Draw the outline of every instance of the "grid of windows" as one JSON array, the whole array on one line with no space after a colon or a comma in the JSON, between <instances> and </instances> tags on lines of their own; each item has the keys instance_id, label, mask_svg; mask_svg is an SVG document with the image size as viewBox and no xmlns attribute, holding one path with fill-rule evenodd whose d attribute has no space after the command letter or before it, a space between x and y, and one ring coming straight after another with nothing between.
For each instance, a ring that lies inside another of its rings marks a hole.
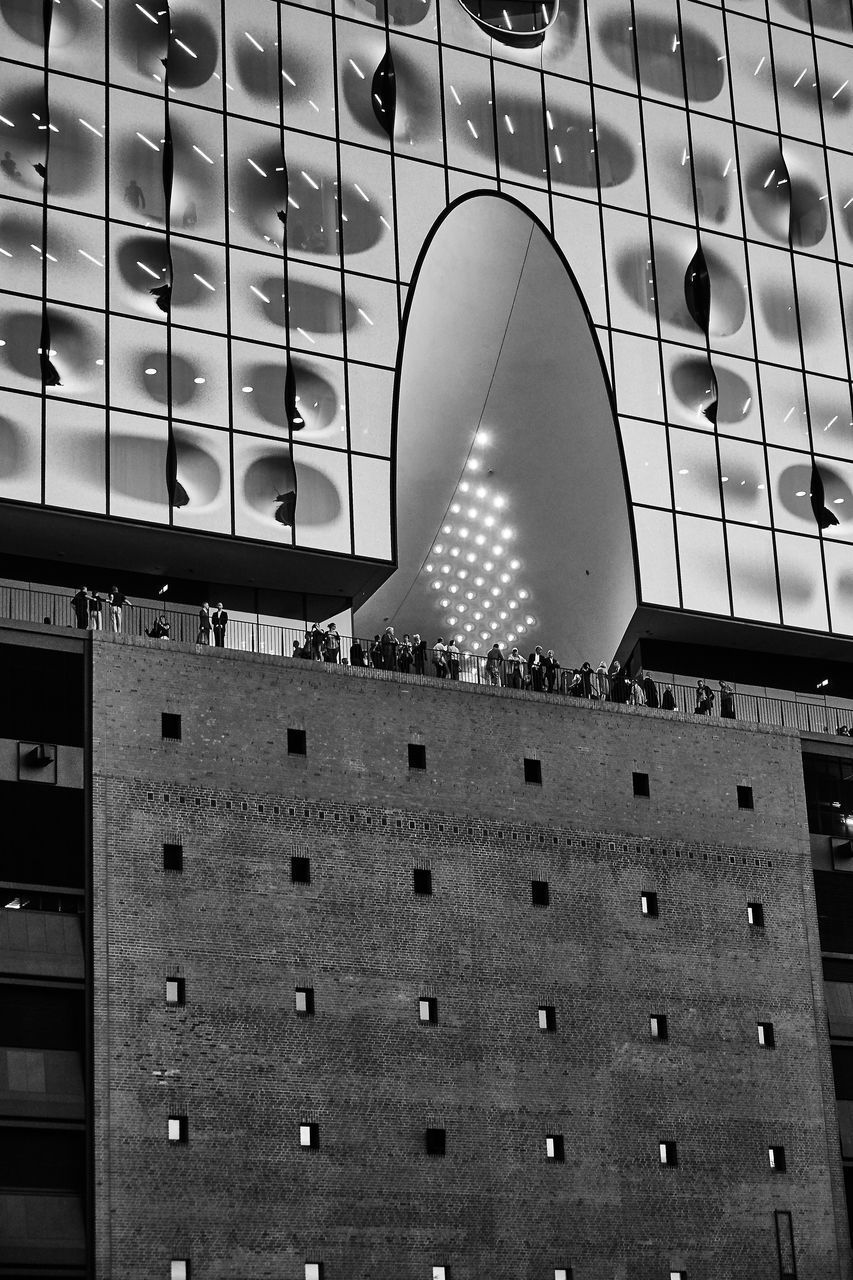
<instances>
[{"instance_id":1,"label":"grid of windows","mask_svg":"<svg viewBox=\"0 0 853 1280\"><path fill-rule=\"evenodd\" d=\"M537 215L567 252L610 360L634 510L643 597L647 601L815 629L853 633L853 603L847 598L853 453L849 440L853 247L853 92L849 76L853 23L848 5L806 6L783 0L769 8L700 3L642 7L628 23L624 0L579 0L578 18L545 31L537 65L479 28L458 5L443 5L439 43L436 3L425 3L388 33L400 101L393 143L373 109L372 84L385 37L381 8L334 17L322 0L314 8L249 0L221 11L176 5L171 43L160 17L123 5L106 32L105 7L90 5L72 22L57 5L48 59L38 25L1 17L0 194L6 209L0 378L17 464L3 476L2 497L152 523L389 558L392 375L403 297L425 236L447 204L470 189L505 190ZM174 145L174 183L167 208L163 142L167 117ZM51 128L42 128L46 63ZM168 87L160 63L170 43Z\"/></svg>"}]
</instances>

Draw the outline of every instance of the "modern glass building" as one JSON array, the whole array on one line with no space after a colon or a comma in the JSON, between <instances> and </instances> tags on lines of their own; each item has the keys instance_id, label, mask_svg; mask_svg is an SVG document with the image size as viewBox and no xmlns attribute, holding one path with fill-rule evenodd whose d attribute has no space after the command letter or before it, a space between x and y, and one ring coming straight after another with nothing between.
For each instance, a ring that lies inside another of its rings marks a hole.
<instances>
[{"instance_id":1,"label":"modern glass building","mask_svg":"<svg viewBox=\"0 0 853 1280\"><path fill-rule=\"evenodd\" d=\"M71 563L335 593L358 606L397 563L400 569L363 616L440 626L471 648L543 629L613 650L639 618L665 632L711 616L818 635L853 634L849 521L853 497L849 330L853 289L852 15L849 0L545 0L545 4L411 0L227 4L1 0L0 239L3 518L28 556L50 559L60 544Z\"/></svg>"}]
</instances>

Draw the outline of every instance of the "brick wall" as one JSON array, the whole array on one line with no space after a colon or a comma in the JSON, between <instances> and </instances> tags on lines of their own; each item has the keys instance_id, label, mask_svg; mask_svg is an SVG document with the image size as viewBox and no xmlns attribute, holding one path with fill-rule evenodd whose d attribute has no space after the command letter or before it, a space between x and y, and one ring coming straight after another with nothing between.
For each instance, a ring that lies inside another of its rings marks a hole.
<instances>
[{"instance_id":1,"label":"brick wall","mask_svg":"<svg viewBox=\"0 0 853 1280\"><path fill-rule=\"evenodd\" d=\"M430 1280L432 1265L450 1266L453 1280L553 1280L555 1267L573 1266L575 1279L664 1277L681 1266L692 1280L779 1276L773 1210L792 1210L800 1277L850 1276L797 737L785 732L403 679L359 678L298 662L97 637L94 642L95 969L99 1277L167 1277L169 1258L190 1256L195 1277L302 1280L305 1260L324 1260L328 1280ZM187 1113L189 1144L169 1147L166 1117ZM447 1128L446 1157L424 1154L425 1126ZM165 977L186 977L186 1007L164 1005ZM184 872L162 871L162 842L183 843ZM291 853L311 856L311 884L290 883ZM161 711L182 715L182 741L161 740ZM314 1017L294 1013L295 986L315 988ZM413 866L431 867L433 896L412 894ZM298 1124L319 1123L319 1150L299 1150ZM306 730L307 756L287 756L286 728ZM659 1166L658 1140L678 1141L678 1168ZM407 742L426 745L427 771L408 770ZM564 1135L565 1163L545 1160L547 1133ZM437 997L438 1025L419 1024L417 1000ZM650 1041L649 1014L667 1014L669 1041ZM524 784L523 756L541 760L543 786ZM768 1145L784 1144L788 1171L770 1173ZM550 906L531 905L531 879L549 881ZM537 1005L556 1007L556 1032L538 1031ZM758 1046L757 1021L774 1022L777 1049ZM749 929L746 901L764 904L765 929ZM650 798L633 797L632 771L650 774ZM659 917L641 917L641 892L658 893ZM737 808L736 785L753 786L755 810Z\"/></svg>"}]
</instances>

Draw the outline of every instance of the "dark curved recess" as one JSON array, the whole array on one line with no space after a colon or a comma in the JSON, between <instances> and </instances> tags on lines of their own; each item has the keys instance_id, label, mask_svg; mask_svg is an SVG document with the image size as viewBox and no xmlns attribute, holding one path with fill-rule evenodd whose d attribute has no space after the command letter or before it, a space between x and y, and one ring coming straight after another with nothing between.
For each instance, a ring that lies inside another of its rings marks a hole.
<instances>
[{"instance_id":1,"label":"dark curved recess","mask_svg":"<svg viewBox=\"0 0 853 1280\"><path fill-rule=\"evenodd\" d=\"M701 331L707 336L709 332L711 295L709 271L701 245L699 245L685 272L684 283L684 295L689 314Z\"/></svg>"},{"instance_id":2,"label":"dark curved recess","mask_svg":"<svg viewBox=\"0 0 853 1280\"><path fill-rule=\"evenodd\" d=\"M765 234L782 244L787 244L789 237L794 247L810 248L820 243L826 233L828 225L827 205L818 187L809 176L789 171L778 147L768 147L765 155L755 160L746 173L745 187L748 204L755 219Z\"/></svg>"},{"instance_id":3,"label":"dark curved recess","mask_svg":"<svg viewBox=\"0 0 853 1280\"><path fill-rule=\"evenodd\" d=\"M138 387L153 400L164 406L168 404L167 356L161 351L148 351L138 358L136 382ZM190 362L183 357L173 353L171 359L171 381L172 403L178 406L188 405L198 394L198 389L194 381L198 371ZM149 369L155 369L153 375L145 372Z\"/></svg>"},{"instance_id":4,"label":"dark curved recess","mask_svg":"<svg viewBox=\"0 0 853 1280\"><path fill-rule=\"evenodd\" d=\"M336 289L298 280L288 282L290 322L292 330L301 327L310 333L331 334L342 332L344 326L341 294ZM253 294L255 310L275 325L283 327L285 322L284 301L281 276L266 276L256 281L257 287L270 300L267 304ZM349 330L360 322L355 305L348 299L346 309L346 326Z\"/></svg>"},{"instance_id":5,"label":"dark curved recess","mask_svg":"<svg viewBox=\"0 0 853 1280\"><path fill-rule=\"evenodd\" d=\"M597 144L598 166L590 142L591 121L589 117L556 104L549 108L553 125L548 134L551 151L550 165L552 180L591 189L617 187L629 179L637 164L631 141L614 128L599 121L597 126L598 140ZM542 137L542 108L540 99L508 93L501 95L501 110L511 117L516 128L513 134L501 129L499 145L501 162L542 181L541 148L529 146L528 137ZM493 127L490 104L479 100L469 105L466 101L466 112L482 137ZM553 149L554 144L559 145L562 159L558 162Z\"/></svg>"},{"instance_id":6,"label":"dark curved recess","mask_svg":"<svg viewBox=\"0 0 853 1280\"><path fill-rule=\"evenodd\" d=\"M138 265L141 261L150 269L165 277L167 266L165 237L150 235L129 236L120 244L116 257L117 266L121 277L130 288L143 295L151 294L151 276ZM194 276L210 274L210 268L204 255L195 248L172 240L171 251L173 269L172 302L177 306L193 306L207 292Z\"/></svg>"},{"instance_id":7,"label":"dark curved recess","mask_svg":"<svg viewBox=\"0 0 853 1280\"><path fill-rule=\"evenodd\" d=\"M44 46L44 28L41 8L32 0L0 0L0 13L9 26L16 34L42 50ZM55 5L52 19L50 39L52 45L63 47L73 42L84 27L86 13L82 0L62 0L62 5Z\"/></svg>"},{"instance_id":8,"label":"dark curved recess","mask_svg":"<svg viewBox=\"0 0 853 1280\"><path fill-rule=\"evenodd\" d=\"M387 48L374 73L371 84L371 104L376 121L388 138L393 140L395 122L397 90L395 65L390 48Z\"/></svg>"},{"instance_id":9,"label":"dark curved recess","mask_svg":"<svg viewBox=\"0 0 853 1280\"><path fill-rule=\"evenodd\" d=\"M271 31L256 31L252 33L261 49L244 35L239 38L239 42L232 52L233 63L241 87L251 97L260 101L279 102L279 81L281 85L281 94L285 105L304 99L305 88L312 76L310 65L294 51L286 48L280 63L276 46L276 35ZM280 66L289 79L280 74Z\"/></svg>"},{"instance_id":10,"label":"dark curved recess","mask_svg":"<svg viewBox=\"0 0 853 1280\"><path fill-rule=\"evenodd\" d=\"M180 90L197 88L209 81L217 67L219 49L216 31L201 13L190 11L176 14L172 23L172 42L169 57L169 88ZM152 18L145 16L136 4L126 3L111 11L118 49L127 65L149 77L153 74L162 74L161 60L165 55L169 39L169 18L167 9L154 4L144 6Z\"/></svg>"},{"instance_id":11,"label":"dark curved recess","mask_svg":"<svg viewBox=\"0 0 853 1280\"><path fill-rule=\"evenodd\" d=\"M711 284L710 319L709 336L728 336L738 331L746 320L746 303L743 287L725 262L711 248L703 253ZM658 243L654 251L656 290L661 320L691 332L695 332L695 323L687 307L685 296L685 271L683 262L666 245ZM633 250L624 250L616 266L620 282L625 290L639 306L648 311L647 278L647 250L641 246Z\"/></svg>"},{"instance_id":12,"label":"dark curved recess","mask_svg":"<svg viewBox=\"0 0 853 1280\"><path fill-rule=\"evenodd\" d=\"M753 394L750 386L744 379L727 368L714 366L713 380L709 379L708 359L701 356L688 356L673 365L670 377L671 385L680 402L686 407L703 413L712 421L709 411L712 404L716 404L716 422L734 425L742 420Z\"/></svg>"},{"instance_id":13,"label":"dark curved recess","mask_svg":"<svg viewBox=\"0 0 853 1280\"><path fill-rule=\"evenodd\" d=\"M382 24L388 23L392 27L408 27L417 26L427 18L432 8L432 0L350 0L351 7L360 16Z\"/></svg>"},{"instance_id":14,"label":"dark curved recess","mask_svg":"<svg viewBox=\"0 0 853 1280\"><path fill-rule=\"evenodd\" d=\"M636 20L636 38L640 64L640 81L643 88L683 100L684 90L681 50L673 47L673 23L664 19L638 14ZM684 21L682 28L688 94L692 102L710 102L718 97L725 83L723 56L726 50L719 48L704 32ZM618 69L631 78L637 76L632 35L624 16L615 14L602 20L598 28L601 44L607 57Z\"/></svg>"},{"instance_id":15,"label":"dark curved recess","mask_svg":"<svg viewBox=\"0 0 853 1280\"><path fill-rule=\"evenodd\" d=\"M87 377L97 354L101 354L97 346L101 341L76 315L72 320L67 313L50 312L50 341L48 350L57 352L50 358L61 372L85 371ZM5 328L6 344L0 351L0 357L21 376L41 382L42 374L39 352L42 342L42 315L25 312L8 312Z\"/></svg>"},{"instance_id":16,"label":"dark curved recess","mask_svg":"<svg viewBox=\"0 0 853 1280\"><path fill-rule=\"evenodd\" d=\"M270 517L284 524L289 494L295 493L297 472L299 490L300 526L325 524L337 519L341 510L341 499L335 487L322 472L301 460L294 465L287 452L270 450L250 463L243 476L243 496L251 508L259 514Z\"/></svg>"},{"instance_id":17,"label":"dark curved recess","mask_svg":"<svg viewBox=\"0 0 853 1280\"><path fill-rule=\"evenodd\" d=\"M810 509L819 529L829 528L841 523L834 511L835 506L844 506L848 512L853 504L853 491L843 477L827 461L821 460L819 465L815 462L793 464L780 473L777 486L777 498L789 513L805 521ZM836 503L836 499L843 499L843 503Z\"/></svg>"},{"instance_id":18,"label":"dark curved recess","mask_svg":"<svg viewBox=\"0 0 853 1280\"><path fill-rule=\"evenodd\" d=\"M290 252L338 256L337 218L338 214L336 176L301 162L290 162L293 175L289 183L281 167L281 150L272 144L251 156L262 172L247 163L239 171L241 176L235 185L239 212L261 236L281 237L281 220L276 211L287 209L287 239ZM372 196L369 203L349 191L350 184L345 184L344 197L347 212L346 247L348 252L357 253L372 247L385 233L376 201ZM303 175L303 170L309 174L311 182Z\"/></svg>"},{"instance_id":19,"label":"dark curved recess","mask_svg":"<svg viewBox=\"0 0 853 1280\"><path fill-rule=\"evenodd\" d=\"M322 429L331 424L338 411L338 398L334 387L312 368L297 359L292 360L299 397L298 406L306 430ZM282 412L285 401L285 366L267 363L259 363L248 366L246 374L253 389L252 404L255 413L266 422L277 428L282 428Z\"/></svg>"},{"instance_id":20,"label":"dark curved recess","mask_svg":"<svg viewBox=\"0 0 853 1280\"><path fill-rule=\"evenodd\" d=\"M50 115L51 123L55 128L50 137L50 192L56 196L71 196L88 190L95 181L100 164L98 149L101 144L88 130L81 129L73 115L61 107L51 104ZM13 128L0 121L0 150L9 149L17 165L21 186L41 197L43 190L42 178L35 166L45 163L45 132L39 130L39 121L45 114L44 95L41 90L32 89L10 95L4 107L3 115L19 123Z\"/></svg>"},{"instance_id":21,"label":"dark curved recess","mask_svg":"<svg viewBox=\"0 0 853 1280\"><path fill-rule=\"evenodd\" d=\"M397 45L394 51L394 65L396 81L395 135L401 147L433 136L440 120L440 109L431 85L418 63ZM370 84L358 75L348 60L341 73L342 92L349 111L362 127L376 137L385 137L385 132L374 112Z\"/></svg>"},{"instance_id":22,"label":"dark curved recess","mask_svg":"<svg viewBox=\"0 0 853 1280\"><path fill-rule=\"evenodd\" d=\"M548 31L555 22L559 8L560 0L458 0L463 9L482 31L490 37L508 46L525 49L536 48L542 44Z\"/></svg>"},{"instance_id":23,"label":"dark curved recess","mask_svg":"<svg viewBox=\"0 0 853 1280\"><path fill-rule=\"evenodd\" d=\"M811 507L818 527L823 530L839 524L839 519L826 505L826 495L823 477L817 461L813 459L811 470L809 494ZM826 468L828 474L837 479L836 475L830 468Z\"/></svg>"}]
</instances>

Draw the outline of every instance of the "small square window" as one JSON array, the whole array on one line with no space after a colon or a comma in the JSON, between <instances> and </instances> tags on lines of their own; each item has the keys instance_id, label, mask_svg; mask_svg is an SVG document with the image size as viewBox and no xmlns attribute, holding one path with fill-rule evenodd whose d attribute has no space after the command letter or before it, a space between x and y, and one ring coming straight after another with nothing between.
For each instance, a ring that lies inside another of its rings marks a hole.
<instances>
[{"instance_id":1,"label":"small square window","mask_svg":"<svg viewBox=\"0 0 853 1280\"><path fill-rule=\"evenodd\" d=\"M675 1141L663 1141L659 1143L659 1156L661 1165L672 1166L676 1166L678 1162L677 1145Z\"/></svg>"},{"instance_id":2,"label":"small square window","mask_svg":"<svg viewBox=\"0 0 853 1280\"><path fill-rule=\"evenodd\" d=\"M291 857L291 883L308 884L311 882L311 877L310 858L302 855L295 855Z\"/></svg>"},{"instance_id":3,"label":"small square window","mask_svg":"<svg viewBox=\"0 0 853 1280\"><path fill-rule=\"evenodd\" d=\"M753 790L751 786L743 785L737 785L738 808L742 809L746 809L750 810L754 809Z\"/></svg>"},{"instance_id":4,"label":"small square window","mask_svg":"<svg viewBox=\"0 0 853 1280\"><path fill-rule=\"evenodd\" d=\"M304 1270L304 1280L323 1280L324 1272L323 1262L306 1262Z\"/></svg>"},{"instance_id":5,"label":"small square window","mask_svg":"<svg viewBox=\"0 0 853 1280\"><path fill-rule=\"evenodd\" d=\"M169 1143L186 1143L188 1139L188 1118L185 1116L169 1116L167 1123L167 1131Z\"/></svg>"},{"instance_id":6,"label":"small square window","mask_svg":"<svg viewBox=\"0 0 853 1280\"><path fill-rule=\"evenodd\" d=\"M190 1271L189 1260L183 1259L172 1259L170 1262L170 1280L189 1280L190 1276Z\"/></svg>"},{"instance_id":7,"label":"small square window","mask_svg":"<svg viewBox=\"0 0 853 1280\"><path fill-rule=\"evenodd\" d=\"M413 869L413 891L415 895L428 896L432 894L432 876L430 868L421 868L417 867Z\"/></svg>"},{"instance_id":8,"label":"small square window","mask_svg":"<svg viewBox=\"0 0 853 1280\"><path fill-rule=\"evenodd\" d=\"M771 1022L759 1022L757 1025L758 1044L769 1049L775 1048L775 1039L774 1024Z\"/></svg>"},{"instance_id":9,"label":"small square window","mask_svg":"<svg viewBox=\"0 0 853 1280\"><path fill-rule=\"evenodd\" d=\"M437 1127L427 1127L425 1131L425 1148L428 1155L435 1156L444 1156L446 1152L446 1129Z\"/></svg>"},{"instance_id":10,"label":"small square window","mask_svg":"<svg viewBox=\"0 0 853 1280\"><path fill-rule=\"evenodd\" d=\"M786 1169L785 1147L780 1145L773 1145L768 1147L768 1156L770 1168L775 1172L784 1172Z\"/></svg>"},{"instance_id":11,"label":"small square window","mask_svg":"<svg viewBox=\"0 0 853 1280\"><path fill-rule=\"evenodd\" d=\"M169 1005L178 1005L183 1006L185 1003L185 979L182 977L167 978L165 984L165 1002Z\"/></svg>"},{"instance_id":12,"label":"small square window","mask_svg":"<svg viewBox=\"0 0 853 1280\"><path fill-rule=\"evenodd\" d=\"M294 1005L296 1014L306 1016L314 1015L314 991L312 987L297 987L295 990Z\"/></svg>"},{"instance_id":13,"label":"small square window","mask_svg":"<svg viewBox=\"0 0 853 1280\"><path fill-rule=\"evenodd\" d=\"M426 1024L435 1024L438 1022L437 999L433 997L421 997L418 1002L419 1014L419 1022Z\"/></svg>"},{"instance_id":14,"label":"small square window","mask_svg":"<svg viewBox=\"0 0 853 1280\"><path fill-rule=\"evenodd\" d=\"M549 882L544 880L533 880L531 883L531 896L532 904L536 906L547 907L550 902L550 895Z\"/></svg>"},{"instance_id":15,"label":"small square window","mask_svg":"<svg viewBox=\"0 0 853 1280\"><path fill-rule=\"evenodd\" d=\"M182 734L181 714L163 712L161 715L161 735L163 739L181 740Z\"/></svg>"},{"instance_id":16,"label":"small square window","mask_svg":"<svg viewBox=\"0 0 853 1280\"><path fill-rule=\"evenodd\" d=\"M650 1035L653 1040L664 1041L668 1041L668 1025L666 1015L658 1014L650 1016L649 1021Z\"/></svg>"},{"instance_id":17,"label":"small square window","mask_svg":"<svg viewBox=\"0 0 853 1280\"><path fill-rule=\"evenodd\" d=\"M538 1026L540 1031L551 1033L555 1032L556 1028L556 1011L554 1005L538 1005Z\"/></svg>"},{"instance_id":18,"label":"small square window","mask_svg":"<svg viewBox=\"0 0 853 1280\"><path fill-rule=\"evenodd\" d=\"M287 748L288 754L292 754L305 756L307 753L307 737L305 729L299 729L287 728Z\"/></svg>"},{"instance_id":19,"label":"small square window","mask_svg":"<svg viewBox=\"0 0 853 1280\"><path fill-rule=\"evenodd\" d=\"M526 784L536 784L541 785L542 781L542 774L541 761L534 759L525 757L523 762L524 766L524 779Z\"/></svg>"},{"instance_id":20,"label":"small square window","mask_svg":"<svg viewBox=\"0 0 853 1280\"><path fill-rule=\"evenodd\" d=\"M559 1162L564 1162L564 1140L562 1134L551 1134L546 1136L546 1156L548 1160Z\"/></svg>"},{"instance_id":21,"label":"small square window","mask_svg":"<svg viewBox=\"0 0 853 1280\"><path fill-rule=\"evenodd\" d=\"M315 1123L302 1123L299 1127L299 1137L300 1147L304 1149L315 1149L319 1147L319 1126Z\"/></svg>"},{"instance_id":22,"label":"small square window","mask_svg":"<svg viewBox=\"0 0 853 1280\"><path fill-rule=\"evenodd\" d=\"M426 770L426 747L422 744L408 743L408 765L410 769Z\"/></svg>"},{"instance_id":23,"label":"small square window","mask_svg":"<svg viewBox=\"0 0 853 1280\"><path fill-rule=\"evenodd\" d=\"M183 849L182 845L174 843L163 843L163 867L164 871L177 872L182 872L183 868Z\"/></svg>"},{"instance_id":24,"label":"small square window","mask_svg":"<svg viewBox=\"0 0 853 1280\"><path fill-rule=\"evenodd\" d=\"M648 773L638 772L633 772L632 776L633 780L633 793L635 796L648 798L650 796L649 777Z\"/></svg>"},{"instance_id":25,"label":"small square window","mask_svg":"<svg viewBox=\"0 0 853 1280\"><path fill-rule=\"evenodd\" d=\"M658 900L656 892L644 891L641 895L641 912L644 917L658 917Z\"/></svg>"},{"instance_id":26,"label":"small square window","mask_svg":"<svg viewBox=\"0 0 853 1280\"><path fill-rule=\"evenodd\" d=\"M751 902L747 904L747 912L748 924L755 928L763 928L765 923L764 918L763 905L759 902Z\"/></svg>"}]
</instances>

